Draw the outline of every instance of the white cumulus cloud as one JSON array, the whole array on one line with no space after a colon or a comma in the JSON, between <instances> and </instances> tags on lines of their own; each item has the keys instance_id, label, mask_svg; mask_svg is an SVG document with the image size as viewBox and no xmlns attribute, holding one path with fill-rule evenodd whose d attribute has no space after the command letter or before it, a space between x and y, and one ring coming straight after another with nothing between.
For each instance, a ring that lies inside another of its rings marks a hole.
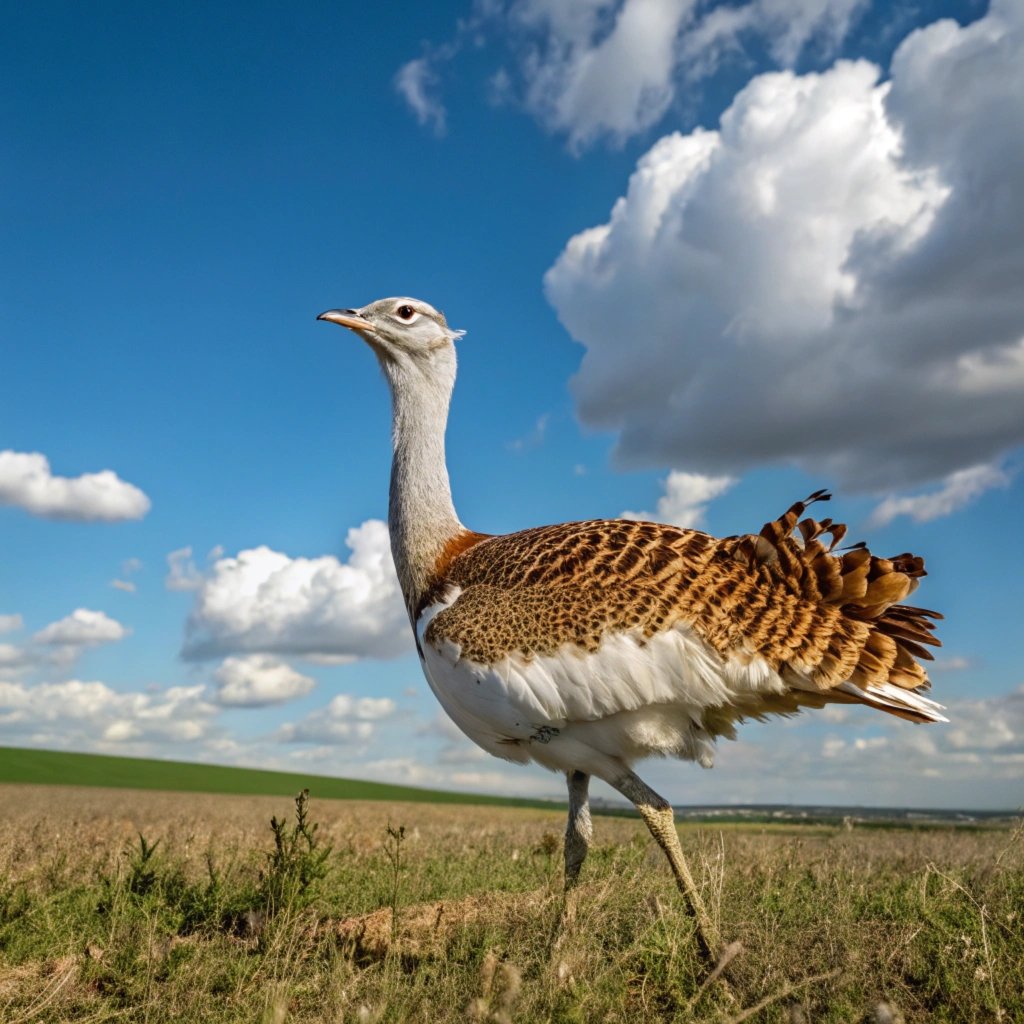
<instances>
[{"instance_id":1,"label":"white cumulus cloud","mask_svg":"<svg viewBox=\"0 0 1024 1024\"><path fill-rule=\"evenodd\" d=\"M736 482L734 478L727 476L706 476L702 474L672 471L665 481L665 494L658 499L656 513L624 511L620 518L668 523L685 528L699 528L703 523L708 503L725 492Z\"/></svg>"},{"instance_id":2,"label":"white cumulus cloud","mask_svg":"<svg viewBox=\"0 0 1024 1024\"><path fill-rule=\"evenodd\" d=\"M109 744L120 744L130 741L192 742L207 736L217 708L206 700L203 686L175 687L147 692L118 692L101 682L71 680L58 683L44 683L32 686L17 682L0 682L0 734L63 747L103 748Z\"/></svg>"},{"instance_id":3,"label":"white cumulus cloud","mask_svg":"<svg viewBox=\"0 0 1024 1024\"><path fill-rule=\"evenodd\" d=\"M228 657L214 673L217 702L225 706L260 707L283 703L309 693L315 686L314 680L296 671L285 662L267 655L251 655L242 657Z\"/></svg>"},{"instance_id":4,"label":"white cumulus cloud","mask_svg":"<svg viewBox=\"0 0 1024 1024\"><path fill-rule=\"evenodd\" d=\"M86 649L120 641L131 633L130 629L101 611L79 608L67 616L42 628L21 644L0 643L0 675L7 677L21 677L38 670L50 671L55 670L68 671ZM21 616L11 616L13 628L21 628Z\"/></svg>"},{"instance_id":5,"label":"white cumulus cloud","mask_svg":"<svg viewBox=\"0 0 1024 1024\"><path fill-rule=\"evenodd\" d=\"M294 559L266 547L244 550L234 557L219 558L202 579L188 623L183 653L187 659L201 659L245 652L308 656L333 660L397 656L413 649L408 620L391 557L387 526L379 520L369 520L348 532L347 543L353 554L345 564L333 556Z\"/></svg>"},{"instance_id":6,"label":"white cumulus cloud","mask_svg":"<svg viewBox=\"0 0 1024 1024\"><path fill-rule=\"evenodd\" d=\"M546 292L568 330L587 349L572 389L585 424L618 432L616 460L623 465L673 465L708 474L734 473L757 464L790 463L865 490L902 490L989 462L1024 439L1024 289L1024 192L1016 186L1016 169L1024 164L1024 6L997 0L986 17L966 27L943 21L912 33L896 51L888 83L870 63L841 61L822 74L769 73L753 78L723 114L719 130L667 135L642 158L607 222L572 237L546 277Z\"/></svg>"},{"instance_id":7,"label":"white cumulus cloud","mask_svg":"<svg viewBox=\"0 0 1024 1024\"><path fill-rule=\"evenodd\" d=\"M26 453L4 450L0 454L0 505L16 506L32 514L46 518L85 521L112 521L142 519L150 509L150 500L139 488L120 479L111 469L70 478L53 475L48 459L42 453Z\"/></svg>"},{"instance_id":8,"label":"white cumulus cloud","mask_svg":"<svg viewBox=\"0 0 1024 1024\"><path fill-rule=\"evenodd\" d=\"M32 639L34 643L39 645L69 647L89 647L119 641L129 634L130 630L101 611L79 608L64 618L48 625L34 634Z\"/></svg>"}]
</instances>

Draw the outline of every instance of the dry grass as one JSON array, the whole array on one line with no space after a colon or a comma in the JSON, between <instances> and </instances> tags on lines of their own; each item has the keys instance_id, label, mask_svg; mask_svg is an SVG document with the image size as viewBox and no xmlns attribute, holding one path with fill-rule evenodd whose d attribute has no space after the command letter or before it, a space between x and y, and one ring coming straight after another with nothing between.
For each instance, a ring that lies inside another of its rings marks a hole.
<instances>
[{"instance_id":1,"label":"dry grass","mask_svg":"<svg viewBox=\"0 0 1024 1024\"><path fill-rule=\"evenodd\" d=\"M0 1022L46 1021L479 1021L483 1022L704 1020L709 1021L1008 1021L1024 1019L1024 838L1008 831L896 831L795 827L684 831L682 840L725 938L744 945L727 970L729 985L707 984L693 936L660 853L636 819L598 818L596 847L583 872L584 884L567 899L561 891L560 814L536 810L312 801L320 842L332 845L326 878L301 886L269 885L270 817L290 814L289 800L270 798L0 786Z\"/></svg>"}]
</instances>

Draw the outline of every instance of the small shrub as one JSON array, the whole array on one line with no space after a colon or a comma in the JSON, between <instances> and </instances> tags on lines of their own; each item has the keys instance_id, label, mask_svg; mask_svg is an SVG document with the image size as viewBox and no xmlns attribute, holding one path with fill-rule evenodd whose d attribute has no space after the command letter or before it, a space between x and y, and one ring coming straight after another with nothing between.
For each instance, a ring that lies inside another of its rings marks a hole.
<instances>
[{"instance_id":1,"label":"small shrub","mask_svg":"<svg viewBox=\"0 0 1024 1024\"><path fill-rule=\"evenodd\" d=\"M129 872L125 885L128 892L137 897L144 897L151 893L157 884L158 880L158 873L153 859L160 840L149 843L141 831L138 835L138 848L134 853L129 864Z\"/></svg>"},{"instance_id":2,"label":"small shrub","mask_svg":"<svg viewBox=\"0 0 1024 1024\"><path fill-rule=\"evenodd\" d=\"M309 790L303 789L295 798L296 824L292 827L272 816L270 824L274 839L274 849L267 856L267 867L261 876L261 895L267 914L271 916L287 906L306 907L316 896L319 883L327 876L329 869L327 862L333 847L322 845L317 834L319 825L309 819Z\"/></svg>"},{"instance_id":3,"label":"small shrub","mask_svg":"<svg viewBox=\"0 0 1024 1024\"><path fill-rule=\"evenodd\" d=\"M559 835L551 831L545 831L542 835L540 840L534 851L536 854L545 856L549 861L562 849L563 841Z\"/></svg>"}]
</instances>

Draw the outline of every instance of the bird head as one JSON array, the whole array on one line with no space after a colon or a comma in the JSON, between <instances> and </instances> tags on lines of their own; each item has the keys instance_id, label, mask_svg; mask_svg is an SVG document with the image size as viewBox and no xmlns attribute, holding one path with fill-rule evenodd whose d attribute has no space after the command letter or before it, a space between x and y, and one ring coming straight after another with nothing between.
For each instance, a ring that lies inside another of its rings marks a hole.
<instances>
[{"instance_id":1,"label":"bird head","mask_svg":"<svg viewBox=\"0 0 1024 1024\"><path fill-rule=\"evenodd\" d=\"M424 301L406 297L394 297L375 301L359 309L333 309L320 314L317 318L344 326L360 336L375 352L391 383L415 370L429 377L454 378L455 358L453 342L465 333L449 328L443 314Z\"/></svg>"}]
</instances>

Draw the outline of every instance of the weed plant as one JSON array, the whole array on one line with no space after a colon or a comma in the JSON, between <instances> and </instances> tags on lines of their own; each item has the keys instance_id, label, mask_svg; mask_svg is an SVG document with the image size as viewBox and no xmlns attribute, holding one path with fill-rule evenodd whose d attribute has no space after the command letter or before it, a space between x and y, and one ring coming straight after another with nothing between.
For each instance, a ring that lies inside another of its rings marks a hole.
<instances>
[{"instance_id":1,"label":"weed plant","mask_svg":"<svg viewBox=\"0 0 1024 1024\"><path fill-rule=\"evenodd\" d=\"M296 824L292 827L272 816L270 823L275 848L268 855L268 865L260 880L260 897L267 915L271 916L287 907L300 909L308 905L315 899L318 887L328 874L332 846L322 844L318 836L319 825L311 821L309 815L309 790L304 788L295 799Z\"/></svg>"}]
</instances>

